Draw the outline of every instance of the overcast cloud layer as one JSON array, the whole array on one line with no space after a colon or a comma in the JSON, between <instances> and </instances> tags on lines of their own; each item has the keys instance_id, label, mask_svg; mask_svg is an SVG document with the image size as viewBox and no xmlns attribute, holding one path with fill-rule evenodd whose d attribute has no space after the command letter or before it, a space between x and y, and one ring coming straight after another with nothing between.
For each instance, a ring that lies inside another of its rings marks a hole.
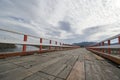
<instances>
[{"instance_id":1,"label":"overcast cloud layer","mask_svg":"<svg viewBox=\"0 0 120 80\"><path fill-rule=\"evenodd\" d=\"M64 40L66 42L71 42L90 41L99 41L111 36L118 34L120 30L120 0L0 0L0 28L8 29L17 31L25 33L39 36L44 37L50 37Z\"/></svg>"}]
</instances>

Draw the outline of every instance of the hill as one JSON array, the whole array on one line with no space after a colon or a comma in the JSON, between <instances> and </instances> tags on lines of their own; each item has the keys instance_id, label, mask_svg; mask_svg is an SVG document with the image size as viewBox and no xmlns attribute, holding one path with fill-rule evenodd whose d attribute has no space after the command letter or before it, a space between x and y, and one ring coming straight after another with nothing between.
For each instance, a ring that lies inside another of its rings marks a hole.
<instances>
[{"instance_id":1,"label":"hill","mask_svg":"<svg viewBox=\"0 0 120 80\"><path fill-rule=\"evenodd\" d=\"M73 43L73 45L78 45L76 46L84 47L94 44L96 44L96 42L81 42L79 43Z\"/></svg>"}]
</instances>

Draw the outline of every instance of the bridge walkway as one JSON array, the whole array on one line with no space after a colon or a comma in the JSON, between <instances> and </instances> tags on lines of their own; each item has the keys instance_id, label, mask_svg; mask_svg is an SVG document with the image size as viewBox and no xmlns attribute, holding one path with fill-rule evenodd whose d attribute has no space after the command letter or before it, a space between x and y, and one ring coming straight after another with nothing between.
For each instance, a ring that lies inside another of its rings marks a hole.
<instances>
[{"instance_id":1,"label":"bridge walkway","mask_svg":"<svg viewBox=\"0 0 120 80\"><path fill-rule=\"evenodd\" d=\"M36 54L27 56L17 57L8 58L4 59L0 59L0 80L120 80L120 69L116 67L116 66L109 61L98 56L90 52L83 48L79 48L77 49L65 51L61 51L51 52L40 54Z\"/></svg>"}]
</instances>

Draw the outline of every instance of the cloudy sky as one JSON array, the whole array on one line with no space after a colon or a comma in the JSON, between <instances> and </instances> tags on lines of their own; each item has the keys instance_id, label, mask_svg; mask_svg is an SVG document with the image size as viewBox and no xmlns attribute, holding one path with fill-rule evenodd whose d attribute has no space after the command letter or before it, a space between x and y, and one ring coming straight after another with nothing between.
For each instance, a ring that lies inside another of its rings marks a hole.
<instances>
[{"instance_id":1,"label":"cloudy sky","mask_svg":"<svg viewBox=\"0 0 120 80\"><path fill-rule=\"evenodd\" d=\"M47 37L62 40L69 43L85 41L100 41L104 39L114 35L119 34L120 28L120 0L0 0L0 28L2 28L16 31L21 32L28 34L36 35L42 37Z\"/></svg>"}]
</instances>

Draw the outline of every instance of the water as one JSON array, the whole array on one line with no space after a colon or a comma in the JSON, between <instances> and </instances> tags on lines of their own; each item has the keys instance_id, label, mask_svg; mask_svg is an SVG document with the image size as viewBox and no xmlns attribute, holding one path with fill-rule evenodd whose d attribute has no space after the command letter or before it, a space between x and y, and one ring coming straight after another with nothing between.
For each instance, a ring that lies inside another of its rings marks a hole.
<instances>
[{"instance_id":1,"label":"water","mask_svg":"<svg viewBox=\"0 0 120 80\"><path fill-rule=\"evenodd\" d=\"M5 51L5 53L10 52L21 52L22 50L22 45L16 45L16 48L10 49L4 49L0 50L0 53L4 53ZM39 48L32 46L27 46L27 51L30 51L39 50Z\"/></svg>"}]
</instances>

